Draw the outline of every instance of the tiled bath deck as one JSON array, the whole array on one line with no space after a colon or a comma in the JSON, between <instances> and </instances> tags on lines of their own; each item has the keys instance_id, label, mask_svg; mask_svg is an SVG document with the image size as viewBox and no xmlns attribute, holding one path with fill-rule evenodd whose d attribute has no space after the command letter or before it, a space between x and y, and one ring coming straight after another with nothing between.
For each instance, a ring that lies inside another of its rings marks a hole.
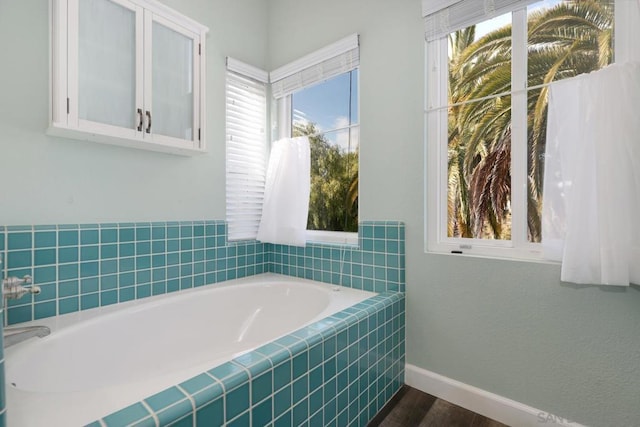
<instances>
[{"instance_id":1,"label":"tiled bath deck","mask_svg":"<svg viewBox=\"0 0 640 427\"><path fill-rule=\"evenodd\" d=\"M381 294L301 329L219 366L92 423L91 427L106 426L217 426L221 425L236 426L365 426L404 383L404 294L390 292Z\"/></svg>"},{"instance_id":2,"label":"tiled bath deck","mask_svg":"<svg viewBox=\"0 0 640 427\"><path fill-rule=\"evenodd\" d=\"M6 276L32 275L35 283L43 289L41 294L10 301L4 311L4 324L9 325L191 288L267 272L283 274L381 293L373 298L186 382L104 418L95 425L172 425L181 426L229 424L234 426L253 425L364 426L402 385L404 362L404 300L405 280L404 225L396 221L361 222L358 246L309 243L305 248L249 242L228 242L225 221L202 221L26 226L0 227L0 250L5 261L3 268ZM5 425L4 384L0 384L0 427ZM3 359L0 363L0 374L4 372ZM308 372L301 373L301 366L307 366Z\"/></svg>"}]
</instances>

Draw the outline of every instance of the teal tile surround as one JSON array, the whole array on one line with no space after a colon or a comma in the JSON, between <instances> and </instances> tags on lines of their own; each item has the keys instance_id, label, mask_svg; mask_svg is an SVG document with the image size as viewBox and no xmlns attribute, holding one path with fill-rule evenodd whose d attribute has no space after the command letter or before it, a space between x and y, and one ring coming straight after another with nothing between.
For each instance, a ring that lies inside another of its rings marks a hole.
<instances>
[{"instance_id":1,"label":"teal tile surround","mask_svg":"<svg viewBox=\"0 0 640 427\"><path fill-rule=\"evenodd\" d=\"M250 419L254 425L364 425L398 389L402 382L404 365L404 295L405 285L404 224L393 221L360 223L358 246L310 243L304 248L249 242L228 242L225 221L185 221L181 222L99 224L0 227L0 248L6 261L3 272L9 276L32 275L42 294L11 301L2 314L7 325L98 307L267 272L273 272L382 293L358 309L354 307L318 323L313 334L306 328L248 354L254 359L237 359L137 404L104 418L104 425L125 425L125 418L145 414L140 425L156 425L148 411L153 410L161 425L216 425L221 418L229 425L242 425ZM326 358L347 334L350 349L352 333L341 335L343 327L349 329L364 316L371 327L385 318L389 320L373 334L358 338L359 361L376 355L388 365L379 366L378 359L371 359L371 364L339 361L337 355ZM5 426L4 387L0 401L0 427ZM348 392L330 397L334 385L345 385ZM354 377L357 369L366 368L366 372ZM322 352L318 352L317 343L322 342ZM371 306L381 308L373 314Z\"/></svg>"},{"instance_id":2,"label":"teal tile surround","mask_svg":"<svg viewBox=\"0 0 640 427\"><path fill-rule=\"evenodd\" d=\"M312 427L335 426L365 426L400 388L404 381L405 328L404 293L385 292L292 333L150 397L105 417L101 421L108 426L138 425L143 426L222 426L305 426Z\"/></svg>"}]
</instances>

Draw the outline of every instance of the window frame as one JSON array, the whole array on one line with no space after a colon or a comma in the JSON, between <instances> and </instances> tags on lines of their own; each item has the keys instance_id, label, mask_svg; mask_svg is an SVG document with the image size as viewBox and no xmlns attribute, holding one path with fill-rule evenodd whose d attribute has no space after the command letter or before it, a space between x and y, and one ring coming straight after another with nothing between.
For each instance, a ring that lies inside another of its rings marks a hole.
<instances>
[{"instance_id":1,"label":"window frame","mask_svg":"<svg viewBox=\"0 0 640 427\"><path fill-rule=\"evenodd\" d=\"M277 120L277 138L290 138L292 135L293 118L292 103L292 96L297 92L294 92L276 100ZM358 232L335 231L323 230L307 230L307 241L310 242L335 244L354 245L358 245ZM350 73L355 70L359 70L356 83L358 87L356 101L358 104L358 121L357 125L350 124L349 128L360 127L360 67L359 66L350 70L330 78L334 78L343 74ZM358 204L358 222L360 222L360 207ZM358 167L360 167L360 157L358 154ZM316 84L321 84L330 79L328 79ZM333 130L328 130L321 133L327 133Z\"/></svg>"},{"instance_id":2,"label":"window frame","mask_svg":"<svg viewBox=\"0 0 640 427\"><path fill-rule=\"evenodd\" d=\"M529 242L527 236L527 92L532 89L527 88L527 6L518 3L512 11L512 71L511 95L512 99L512 140L511 151L511 213L512 227L511 240L501 240L447 237L448 214L447 210L448 130L448 34L431 41L425 40L425 74L424 121L426 129L424 134L425 154L425 214L424 218L425 240L425 252L529 261L543 261L542 244ZM614 15L614 63L639 57L638 50L631 41L640 31L633 28L637 18L629 1L615 0ZM486 16L479 23L490 19L495 16Z\"/></svg>"}]
</instances>

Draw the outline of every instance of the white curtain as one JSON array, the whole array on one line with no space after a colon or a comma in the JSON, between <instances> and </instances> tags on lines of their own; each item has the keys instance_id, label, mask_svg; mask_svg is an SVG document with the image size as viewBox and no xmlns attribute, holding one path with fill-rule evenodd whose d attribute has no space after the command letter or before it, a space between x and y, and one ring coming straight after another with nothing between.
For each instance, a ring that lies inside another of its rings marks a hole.
<instances>
[{"instance_id":1,"label":"white curtain","mask_svg":"<svg viewBox=\"0 0 640 427\"><path fill-rule=\"evenodd\" d=\"M308 138L306 137L284 138L272 144L266 179L263 209L257 239L262 242L300 246L305 246L306 240L306 229L309 205L310 189L310 147Z\"/></svg>"},{"instance_id":2,"label":"white curtain","mask_svg":"<svg viewBox=\"0 0 640 427\"><path fill-rule=\"evenodd\" d=\"M544 182L542 241L546 258L562 261L561 280L574 283L628 286L632 283L640 284L640 64L616 64L595 72L554 83L550 86Z\"/></svg>"}]
</instances>

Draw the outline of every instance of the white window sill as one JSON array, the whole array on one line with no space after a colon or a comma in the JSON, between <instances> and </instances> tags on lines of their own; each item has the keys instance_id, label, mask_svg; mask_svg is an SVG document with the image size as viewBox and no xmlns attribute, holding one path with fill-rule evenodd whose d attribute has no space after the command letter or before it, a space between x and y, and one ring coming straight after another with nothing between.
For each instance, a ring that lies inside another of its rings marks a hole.
<instances>
[{"instance_id":1,"label":"white window sill","mask_svg":"<svg viewBox=\"0 0 640 427\"><path fill-rule=\"evenodd\" d=\"M339 245L349 245L358 246L358 233L352 232L318 231L320 230L307 230L307 243L321 243Z\"/></svg>"}]
</instances>

